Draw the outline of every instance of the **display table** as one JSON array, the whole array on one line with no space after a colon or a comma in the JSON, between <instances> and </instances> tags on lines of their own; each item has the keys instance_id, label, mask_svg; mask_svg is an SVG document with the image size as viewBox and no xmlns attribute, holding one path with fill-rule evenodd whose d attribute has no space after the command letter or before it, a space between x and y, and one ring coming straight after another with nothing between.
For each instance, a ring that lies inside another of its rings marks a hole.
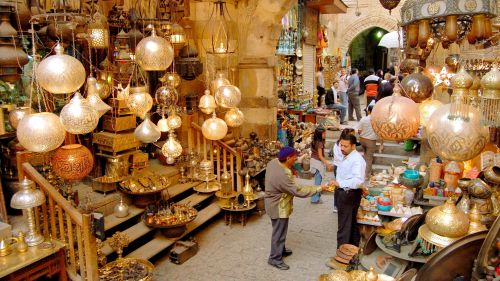
<instances>
[{"instance_id":1,"label":"display table","mask_svg":"<svg viewBox=\"0 0 500 281\"><path fill-rule=\"evenodd\" d=\"M252 209L253 210L256 206L256 203L252 202L249 207L240 208L236 209L229 208L225 206L221 206L221 209L225 211L224 216L226 225L232 226L233 216L240 217L240 222L242 226L245 226L248 218L248 215Z\"/></svg>"},{"instance_id":2,"label":"display table","mask_svg":"<svg viewBox=\"0 0 500 281\"><path fill-rule=\"evenodd\" d=\"M8 281L27 280L36 280L41 277L51 277L55 275L59 276L58 280L63 281L68 280L65 265L65 255L64 250L65 244L56 240L52 240L54 247L48 249L44 249L39 246L29 247L27 252L20 253L13 249L13 252L9 255L0 258L0 279Z\"/></svg>"},{"instance_id":3,"label":"display table","mask_svg":"<svg viewBox=\"0 0 500 281\"><path fill-rule=\"evenodd\" d=\"M398 253L398 252L388 248L385 246L380 235L377 235L376 239L376 243L379 249L380 249L387 254L403 260L419 263L425 263L427 262L426 258L420 256L418 257L411 257L407 255L413 250L414 245L410 244L401 246L401 252Z\"/></svg>"}]
</instances>

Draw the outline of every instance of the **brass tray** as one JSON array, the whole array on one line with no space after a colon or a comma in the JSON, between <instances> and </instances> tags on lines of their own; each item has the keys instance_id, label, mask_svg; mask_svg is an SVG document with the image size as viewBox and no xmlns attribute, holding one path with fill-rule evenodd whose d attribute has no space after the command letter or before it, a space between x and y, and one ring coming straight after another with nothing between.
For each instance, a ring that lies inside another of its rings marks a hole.
<instances>
[{"instance_id":1,"label":"brass tray","mask_svg":"<svg viewBox=\"0 0 500 281\"><path fill-rule=\"evenodd\" d=\"M164 229L180 227L184 226L191 222L196 218L198 214L197 210L191 207L192 211L194 211L192 216L187 220L184 221L180 223L170 224L164 224L148 223L146 219L146 214L143 215L142 218L145 224L150 227L155 228L159 228Z\"/></svg>"},{"instance_id":2,"label":"brass tray","mask_svg":"<svg viewBox=\"0 0 500 281\"><path fill-rule=\"evenodd\" d=\"M152 263L146 260L133 258L122 258L115 261L108 263L104 267L100 269L100 273L99 280L106 281L148 281L152 280L153 271L155 267ZM139 270L143 270L140 275L132 275Z\"/></svg>"}]
</instances>

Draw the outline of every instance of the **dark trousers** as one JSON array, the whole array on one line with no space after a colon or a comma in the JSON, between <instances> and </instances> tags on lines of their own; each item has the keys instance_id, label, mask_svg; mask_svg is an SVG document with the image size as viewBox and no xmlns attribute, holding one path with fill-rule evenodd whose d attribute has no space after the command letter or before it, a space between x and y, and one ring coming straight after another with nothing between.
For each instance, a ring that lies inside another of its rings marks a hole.
<instances>
[{"instance_id":1,"label":"dark trousers","mask_svg":"<svg viewBox=\"0 0 500 281\"><path fill-rule=\"evenodd\" d=\"M360 205L361 197L362 193L360 189L345 191L339 188L335 192L335 201L337 206L338 214L337 248L344 244L350 244L358 246L360 241L360 234L356 219L357 212Z\"/></svg>"},{"instance_id":2,"label":"dark trousers","mask_svg":"<svg viewBox=\"0 0 500 281\"><path fill-rule=\"evenodd\" d=\"M348 93L349 104L348 111L348 117L350 121L354 121L354 117L353 116L355 111L357 120L359 122L362 117L360 105L359 94L356 92L352 92L354 93Z\"/></svg>"},{"instance_id":3,"label":"dark trousers","mask_svg":"<svg viewBox=\"0 0 500 281\"><path fill-rule=\"evenodd\" d=\"M322 96L326 93L325 88L321 87L322 86L317 86L318 94L318 107L321 107L321 100Z\"/></svg>"},{"instance_id":4,"label":"dark trousers","mask_svg":"<svg viewBox=\"0 0 500 281\"><path fill-rule=\"evenodd\" d=\"M287 233L289 218L279 218L277 219L271 219L272 225L271 251L269 258L269 262L275 262L279 263L282 261L282 257L283 251L285 247L285 242Z\"/></svg>"}]
</instances>

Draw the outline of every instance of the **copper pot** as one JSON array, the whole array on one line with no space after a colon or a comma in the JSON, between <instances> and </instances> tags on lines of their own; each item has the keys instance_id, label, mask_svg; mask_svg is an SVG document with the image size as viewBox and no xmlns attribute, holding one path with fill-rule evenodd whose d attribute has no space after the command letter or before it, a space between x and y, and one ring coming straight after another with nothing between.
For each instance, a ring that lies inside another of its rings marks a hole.
<instances>
[{"instance_id":1,"label":"copper pot","mask_svg":"<svg viewBox=\"0 0 500 281\"><path fill-rule=\"evenodd\" d=\"M52 164L54 172L59 176L64 179L69 180L79 180L88 175L91 171L93 167L94 163L94 159L89 149L79 144L72 144L70 145L66 145L56 150L52 159Z\"/></svg>"}]
</instances>

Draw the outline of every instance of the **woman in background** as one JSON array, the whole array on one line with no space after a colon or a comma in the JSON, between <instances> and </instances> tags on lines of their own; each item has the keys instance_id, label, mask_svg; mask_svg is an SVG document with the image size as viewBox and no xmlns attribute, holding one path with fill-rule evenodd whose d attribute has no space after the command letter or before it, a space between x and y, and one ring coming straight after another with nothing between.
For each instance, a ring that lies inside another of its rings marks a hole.
<instances>
[{"instance_id":1,"label":"woman in background","mask_svg":"<svg viewBox=\"0 0 500 281\"><path fill-rule=\"evenodd\" d=\"M325 159L324 155L324 151L326 135L326 130L322 127L317 127L314 133L311 145L311 168L314 168L316 170L314 178L316 185L320 186L325 175L326 169L331 170L332 166L329 161ZM316 204L320 202L321 193L319 192L311 197L311 203Z\"/></svg>"}]
</instances>

